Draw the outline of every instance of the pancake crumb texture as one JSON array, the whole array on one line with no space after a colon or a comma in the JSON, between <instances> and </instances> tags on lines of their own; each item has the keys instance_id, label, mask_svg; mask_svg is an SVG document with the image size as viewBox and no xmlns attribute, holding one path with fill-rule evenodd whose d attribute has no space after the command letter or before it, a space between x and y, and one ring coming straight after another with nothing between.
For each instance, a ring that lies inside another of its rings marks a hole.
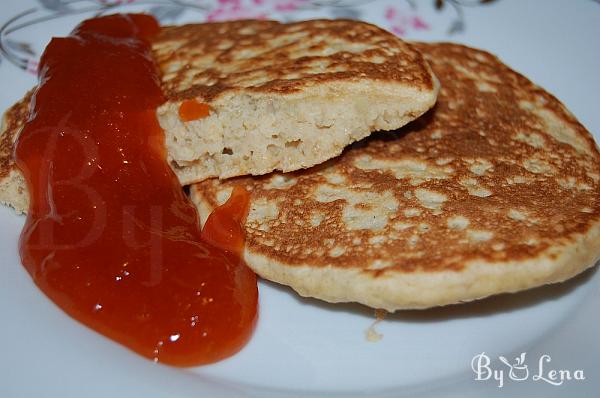
<instances>
[{"instance_id":1,"label":"pancake crumb texture","mask_svg":"<svg viewBox=\"0 0 600 398\"><path fill-rule=\"evenodd\" d=\"M159 121L165 130L169 155L174 168L183 184L212 177L225 178L247 174L260 175L274 170L291 171L313 166L340 154L345 146L369 135L372 131L397 129L421 115L435 103L438 89L438 82L419 52L393 35L373 25L357 21L337 20L312 20L286 24L270 21L243 21L169 27L164 28L154 42L154 54L163 73L163 88L169 101L158 110ZM209 117L185 122L178 117L179 103L190 98L211 106Z\"/></svg>"},{"instance_id":2,"label":"pancake crumb texture","mask_svg":"<svg viewBox=\"0 0 600 398\"><path fill-rule=\"evenodd\" d=\"M350 147L338 158L308 170L250 178L238 178L226 181L210 180L193 186L192 195L204 220L211 209L228 198L231 187L239 183L252 191L251 210L246 225L247 233L246 262L263 277L292 287L300 293L332 302L354 301L391 311L408 308L421 308L467 301L505 292L513 292L567 279L595 264L600 254L600 156L592 137L558 100L487 53L454 44L418 44L443 85L435 108L398 132L374 135Z\"/></svg>"}]
</instances>

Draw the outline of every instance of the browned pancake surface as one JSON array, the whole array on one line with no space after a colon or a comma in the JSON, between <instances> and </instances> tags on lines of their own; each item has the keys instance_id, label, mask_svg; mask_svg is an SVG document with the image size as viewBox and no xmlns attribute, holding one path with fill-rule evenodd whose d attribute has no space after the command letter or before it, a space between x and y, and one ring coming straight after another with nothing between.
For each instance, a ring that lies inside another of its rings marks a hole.
<instances>
[{"instance_id":1,"label":"browned pancake surface","mask_svg":"<svg viewBox=\"0 0 600 398\"><path fill-rule=\"evenodd\" d=\"M203 214L225 198L231 186L241 184L251 190L253 207L247 223L249 263L261 274L296 288L302 293L334 301L358 301L375 306L380 303L390 309L444 304L561 280L591 265L600 253L600 242L596 236L600 219L600 156L591 136L557 99L507 67L490 54L454 44L419 44L418 48L424 53L442 85L437 104L428 114L392 135L378 135L362 141L328 163L302 172L270 175L260 178L242 178L219 182L213 180L196 185L193 192ZM448 275L448 283L457 284L464 277L464 289L447 296L411 303L403 297L394 301L394 280L399 279L397 289L405 288L402 277L417 278L416 286L444 291L447 287L436 274ZM488 280L489 287L478 290L472 286L475 266L497 276L498 284ZM300 279L322 278L332 274L330 283L345 285L328 288L315 281L312 286ZM388 297L373 299L381 281L385 281ZM361 286L348 287L349 282Z\"/></svg>"},{"instance_id":2,"label":"browned pancake surface","mask_svg":"<svg viewBox=\"0 0 600 398\"><path fill-rule=\"evenodd\" d=\"M348 20L311 20L285 24L274 21L248 20L165 27L154 40L153 48L156 59L163 73L163 88L169 99L202 98L209 102L224 92L239 89L280 94L297 92L306 88L336 81L357 81L367 78L374 81L402 84L433 91L434 82L420 53L393 35L371 24Z\"/></svg>"}]
</instances>

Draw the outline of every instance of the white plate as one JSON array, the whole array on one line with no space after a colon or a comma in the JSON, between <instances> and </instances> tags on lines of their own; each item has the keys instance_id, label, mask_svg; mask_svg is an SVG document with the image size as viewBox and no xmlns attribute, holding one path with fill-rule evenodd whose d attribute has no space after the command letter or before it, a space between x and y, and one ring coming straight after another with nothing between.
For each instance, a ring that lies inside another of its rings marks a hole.
<instances>
[{"instance_id":1,"label":"white plate","mask_svg":"<svg viewBox=\"0 0 600 398\"><path fill-rule=\"evenodd\" d=\"M364 334L374 320L373 312L357 305L331 305L299 297L286 288L260 282L260 318L255 335L244 350L232 358L214 365L189 369L177 369L151 363L69 319L37 290L17 258L17 239L24 219L5 207L0 209L0 340L3 349L0 364L0 397L108 397L112 396L177 397L367 396L371 397L424 396L565 396L591 396L600 389L600 322L596 314L600 298L600 274L592 270L565 284L542 288L519 294L498 297L471 304L420 312L401 312L387 318L375 327L384 337L378 342L368 342ZM140 1L117 7L111 11L150 10L163 16L163 23L263 16L286 20L319 17L348 17L365 19L412 39L456 41L489 50L560 98L599 140L600 136L600 41L600 4L595 1L564 2L558 1L498 1L483 5L475 1L445 1L441 9L434 8L435 1L285 0L252 0L190 1L186 7L174 0ZM51 35L64 35L88 13L60 16L66 8L97 8L108 1L83 0L62 7L59 0L2 2L0 23L34 6L38 10L16 22L49 16L53 18L3 36L3 46L10 46L10 54L36 59L16 49L23 42L39 54ZM2 54L0 64L0 108L5 109L35 83L35 76L16 67ZM551 369L581 370L586 380L569 380L559 387L532 377L538 373L538 359L544 354L551 356L551 363L545 363L544 375ZM499 389L497 380L477 381L471 367L472 357L483 352L491 358L490 368L504 371L504 385ZM523 351L530 373L527 381L510 380L507 367L497 359L501 354L512 362Z\"/></svg>"}]
</instances>

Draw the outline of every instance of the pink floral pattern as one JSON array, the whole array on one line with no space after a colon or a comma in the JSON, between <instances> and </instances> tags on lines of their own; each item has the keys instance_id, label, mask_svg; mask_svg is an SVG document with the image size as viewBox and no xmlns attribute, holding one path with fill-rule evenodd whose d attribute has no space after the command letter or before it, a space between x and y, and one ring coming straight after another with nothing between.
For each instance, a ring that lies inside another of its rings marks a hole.
<instances>
[{"instance_id":1,"label":"pink floral pattern","mask_svg":"<svg viewBox=\"0 0 600 398\"><path fill-rule=\"evenodd\" d=\"M418 15L413 12L407 12L398 7L390 6L385 9L385 19L390 23L389 30L400 36L405 36L409 30L429 30L430 28L428 24Z\"/></svg>"},{"instance_id":2,"label":"pink floral pattern","mask_svg":"<svg viewBox=\"0 0 600 398\"><path fill-rule=\"evenodd\" d=\"M368 1L352 0L37 0L39 6L24 12L6 21L0 27L0 61L5 59L27 72L36 73L39 54L34 53L31 43L14 40L13 33L23 28L66 15L81 15L83 11L100 14L119 12L132 12L127 7L134 5L139 13L140 9L152 14L164 24L177 23L183 15L189 12L201 13L195 20L218 21L248 19L264 19L268 18L292 20L299 18L310 18L314 11L319 11L319 16L326 18L336 18L363 19L372 4L378 3L376 10L383 13L385 23L381 26L400 36L404 36L417 31L428 31L432 26L419 14L427 2L412 0L372 0ZM446 34L450 35L465 30L463 7L490 3L495 0L431 0L427 4L434 7L437 12L447 9L453 10L454 17ZM310 15L302 12L311 11Z\"/></svg>"},{"instance_id":3,"label":"pink floral pattern","mask_svg":"<svg viewBox=\"0 0 600 398\"><path fill-rule=\"evenodd\" d=\"M251 19L264 19L268 18L272 11L283 13L295 11L308 2L308 0L219 0L216 7L207 14L206 20L211 22L228 20Z\"/></svg>"}]
</instances>

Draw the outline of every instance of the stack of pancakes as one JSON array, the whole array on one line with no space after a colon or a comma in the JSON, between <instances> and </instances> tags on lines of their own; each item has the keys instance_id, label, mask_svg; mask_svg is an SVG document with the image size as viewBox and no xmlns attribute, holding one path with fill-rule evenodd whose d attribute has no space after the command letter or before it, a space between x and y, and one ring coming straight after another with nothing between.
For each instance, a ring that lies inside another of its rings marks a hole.
<instances>
[{"instance_id":1,"label":"stack of pancakes","mask_svg":"<svg viewBox=\"0 0 600 398\"><path fill-rule=\"evenodd\" d=\"M268 21L244 21L165 27L152 43L167 101L158 111L172 168L184 185L192 183L190 193L203 222L214 208L227 200L233 187L240 184L251 193L251 206L246 225L245 260L263 278L293 287L299 294L333 302L357 302L391 311L410 308L423 308L467 301L505 292L512 292L569 279L594 264L600 256L600 155L591 135L558 100L487 53L456 44L407 43L374 26L361 22L316 20L286 24ZM30 94L6 112L0 139L0 200L24 212L28 202L26 187L12 160L12 145L28 115ZM179 104L190 99L209 105L208 117L184 122L178 114Z\"/></svg>"}]
</instances>

